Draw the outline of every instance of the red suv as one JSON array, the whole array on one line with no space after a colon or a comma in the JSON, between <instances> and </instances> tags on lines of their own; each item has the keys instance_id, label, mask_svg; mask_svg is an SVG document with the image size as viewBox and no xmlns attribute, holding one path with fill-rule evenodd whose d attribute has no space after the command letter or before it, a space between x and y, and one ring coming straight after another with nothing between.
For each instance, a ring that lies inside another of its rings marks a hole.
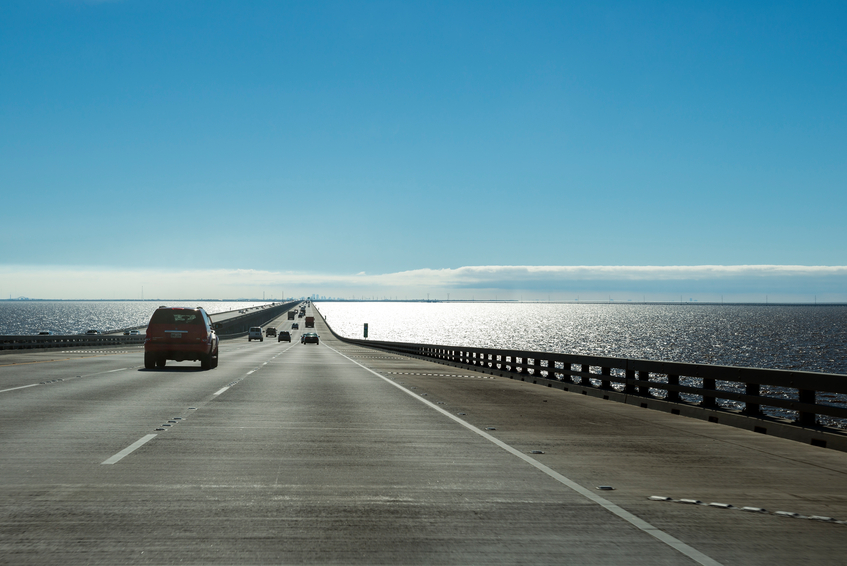
<instances>
[{"instance_id":1,"label":"red suv","mask_svg":"<svg viewBox=\"0 0 847 566\"><path fill-rule=\"evenodd\" d=\"M213 324L203 308L159 307L152 316L146 332L144 364L145 368L164 367L167 360L183 361L187 360L200 361L202 369L210 369L218 366L219 339L214 330Z\"/></svg>"}]
</instances>

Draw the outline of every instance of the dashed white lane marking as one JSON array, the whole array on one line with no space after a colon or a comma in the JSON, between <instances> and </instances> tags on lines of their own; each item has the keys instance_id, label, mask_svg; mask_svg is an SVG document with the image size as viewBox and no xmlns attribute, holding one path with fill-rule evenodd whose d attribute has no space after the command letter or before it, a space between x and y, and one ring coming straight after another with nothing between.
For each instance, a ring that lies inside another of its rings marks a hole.
<instances>
[{"instance_id":1,"label":"dashed white lane marking","mask_svg":"<svg viewBox=\"0 0 847 566\"><path fill-rule=\"evenodd\" d=\"M148 434L126 448L101 463L101 465L109 465L114 464L143 445L157 436L156 434Z\"/></svg>"},{"instance_id":2,"label":"dashed white lane marking","mask_svg":"<svg viewBox=\"0 0 847 566\"><path fill-rule=\"evenodd\" d=\"M268 364L270 362L265 362L258 368L252 369L245 374L244 378L242 378L233 382L213 393L213 397L220 395L229 389L229 388L238 383L243 379L257 371L262 367ZM275 359L275 358L291 349L293 345L275 355L270 359Z\"/></svg>"},{"instance_id":3,"label":"dashed white lane marking","mask_svg":"<svg viewBox=\"0 0 847 566\"><path fill-rule=\"evenodd\" d=\"M62 353L90 354L124 354L131 353L135 354L138 351L120 350L66 350L59 352ZM140 349L141 347L137 348Z\"/></svg>"},{"instance_id":4,"label":"dashed white lane marking","mask_svg":"<svg viewBox=\"0 0 847 566\"><path fill-rule=\"evenodd\" d=\"M417 393L413 392L374 371L331 347L326 346L336 353L428 406L522 460L586 498L610 512L698 563L704 566L723 566L719 562L670 535L577 483L493 436L439 407L435 404L420 397Z\"/></svg>"},{"instance_id":5,"label":"dashed white lane marking","mask_svg":"<svg viewBox=\"0 0 847 566\"><path fill-rule=\"evenodd\" d=\"M39 385L40 384L32 384L28 385L22 386L0 390L0 393L17 390L32 387Z\"/></svg>"},{"instance_id":6,"label":"dashed white lane marking","mask_svg":"<svg viewBox=\"0 0 847 566\"><path fill-rule=\"evenodd\" d=\"M118 369L110 370L103 373L110 373L122 371L126 370L128 368L120 368Z\"/></svg>"}]
</instances>

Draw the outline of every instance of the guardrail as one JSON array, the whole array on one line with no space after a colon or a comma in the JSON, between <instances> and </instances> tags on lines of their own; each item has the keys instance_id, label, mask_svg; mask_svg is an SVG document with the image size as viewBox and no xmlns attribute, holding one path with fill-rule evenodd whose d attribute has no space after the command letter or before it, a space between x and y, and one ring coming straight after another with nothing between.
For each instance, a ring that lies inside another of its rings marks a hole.
<instances>
[{"instance_id":1,"label":"guardrail","mask_svg":"<svg viewBox=\"0 0 847 566\"><path fill-rule=\"evenodd\" d=\"M100 335L62 335L40 336L0 336L0 350L36 349L55 348L71 348L101 346L132 345L142 345L145 339L145 335Z\"/></svg>"},{"instance_id":2,"label":"guardrail","mask_svg":"<svg viewBox=\"0 0 847 566\"><path fill-rule=\"evenodd\" d=\"M767 428L749 423L752 418L776 424L832 432L840 438L830 438L830 447L847 450L847 375L799 371L739 367L529 351L352 339L338 335L327 325L332 335L345 342L426 359L487 373L583 393L645 407L650 405L678 415L683 407L707 411L709 421L718 422L718 414L746 417L746 422L719 417L723 423L767 433ZM802 437L814 445L827 447L827 441L807 435ZM779 436L800 439L799 435L783 431Z\"/></svg>"}]
</instances>

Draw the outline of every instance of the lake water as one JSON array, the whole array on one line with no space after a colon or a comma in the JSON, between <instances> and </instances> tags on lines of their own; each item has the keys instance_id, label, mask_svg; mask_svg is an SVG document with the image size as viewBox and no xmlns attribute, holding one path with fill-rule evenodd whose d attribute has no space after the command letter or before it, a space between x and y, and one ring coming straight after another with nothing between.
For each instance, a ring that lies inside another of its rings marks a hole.
<instances>
[{"instance_id":1,"label":"lake water","mask_svg":"<svg viewBox=\"0 0 847 566\"><path fill-rule=\"evenodd\" d=\"M369 339L377 340L514 349L753 367L787 369L847 374L847 305L713 305L494 303L352 303L317 302L316 305L336 332L349 337L362 338L364 322L369 324Z\"/></svg>"},{"instance_id":2,"label":"lake water","mask_svg":"<svg viewBox=\"0 0 847 566\"><path fill-rule=\"evenodd\" d=\"M201 302L103 301L0 301L0 335L34 335L41 331L51 331L56 335L84 333L88 329L106 331L146 325L155 310L159 305L193 307L202 306L208 314L242 309L269 303L261 302L229 302L215 301Z\"/></svg>"},{"instance_id":3,"label":"lake water","mask_svg":"<svg viewBox=\"0 0 847 566\"><path fill-rule=\"evenodd\" d=\"M369 338L376 340L516 349L755 367L789 369L847 374L847 305L752 305L628 304L471 303L316 302L318 308L336 332L349 337L362 337L363 323L369 323ZM82 333L89 329L110 330L145 325L157 306L203 306L210 314L268 304L263 302L41 301L0 301L0 335L32 335L46 329L58 334Z\"/></svg>"}]
</instances>

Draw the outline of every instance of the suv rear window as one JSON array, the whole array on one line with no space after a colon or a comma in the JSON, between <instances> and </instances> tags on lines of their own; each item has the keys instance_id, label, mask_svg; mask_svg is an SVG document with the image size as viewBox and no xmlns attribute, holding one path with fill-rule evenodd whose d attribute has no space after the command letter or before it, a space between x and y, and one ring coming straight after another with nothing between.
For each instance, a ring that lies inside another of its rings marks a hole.
<instances>
[{"instance_id":1,"label":"suv rear window","mask_svg":"<svg viewBox=\"0 0 847 566\"><path fill-rule=\"evenodd\" d=\"M191 310L160 309L155 311L151 319L150 324L195 324L200 325L204 324L203 318L199 311Z\"/></svg>"}]
</instances>

